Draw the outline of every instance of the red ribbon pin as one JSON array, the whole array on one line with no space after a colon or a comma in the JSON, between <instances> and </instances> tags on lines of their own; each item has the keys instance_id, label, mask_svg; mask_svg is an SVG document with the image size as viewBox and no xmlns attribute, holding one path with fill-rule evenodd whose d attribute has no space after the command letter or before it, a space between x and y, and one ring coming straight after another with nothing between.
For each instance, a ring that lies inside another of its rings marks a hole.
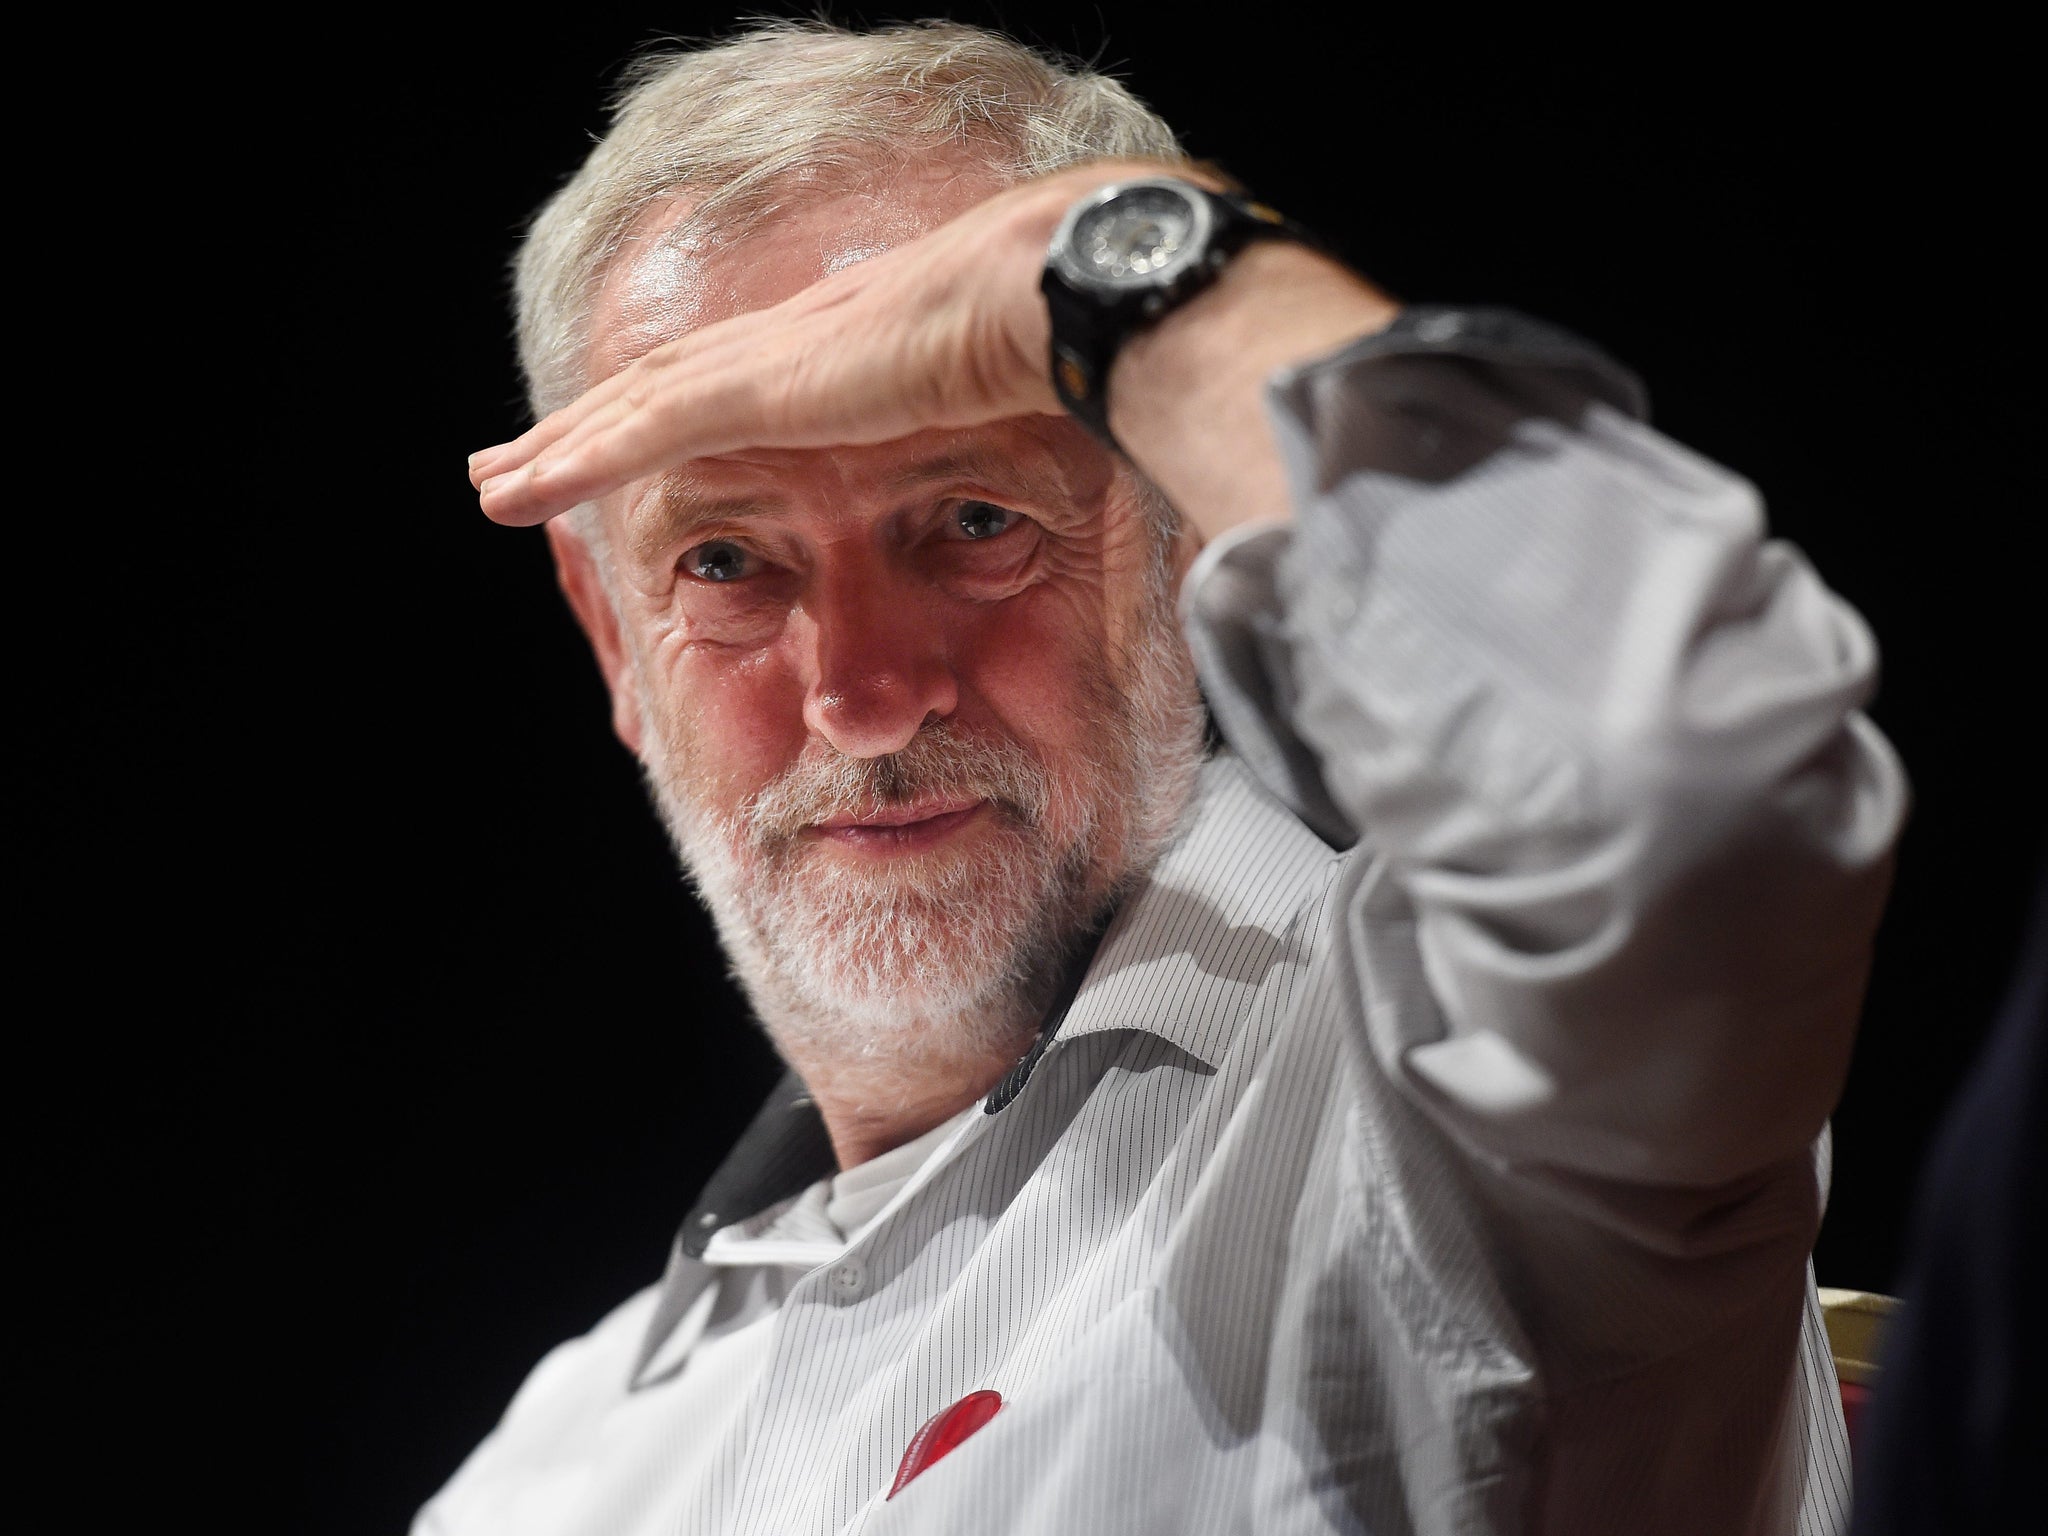
<instances>
[{"instance_id":1,"label":"red ribbon pin","mask_svg":"<svg viewBox=\"0 0 2048 1536\"><path fill-rule=\"evenodd\" d=\"M979 1390L969 1394L932 1417L914 1435L903 1457L886 1499L892 1499L915 1478L952 1451L989 1422L1003 1405L1003 1399L997 1391Z\"/></svg>"}]
</instances>

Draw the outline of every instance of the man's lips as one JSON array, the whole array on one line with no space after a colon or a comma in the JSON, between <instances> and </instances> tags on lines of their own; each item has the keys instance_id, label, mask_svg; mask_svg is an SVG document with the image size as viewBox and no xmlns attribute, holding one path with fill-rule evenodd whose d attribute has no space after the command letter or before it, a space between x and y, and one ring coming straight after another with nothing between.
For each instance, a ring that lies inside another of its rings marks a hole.
<instances>
[{"instance_id":1,"label":"man's lips","mask_svg":"<svg viewBox=\"0 0 2048 1536\"><path fill-rule=\"evenodd\" d=\"M878 807L870 811L837 815L813 825L809 830L820 838L843 846L878 852L914 851L934 844L970 823L988 805L983 799L955 798L906 806Z\"/></svg>"}]
</instances>

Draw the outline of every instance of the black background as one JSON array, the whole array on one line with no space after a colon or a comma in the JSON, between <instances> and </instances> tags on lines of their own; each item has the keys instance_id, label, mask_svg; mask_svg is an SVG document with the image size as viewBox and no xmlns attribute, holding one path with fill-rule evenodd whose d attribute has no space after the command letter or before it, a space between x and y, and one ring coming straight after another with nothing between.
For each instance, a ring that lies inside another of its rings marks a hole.
<instances>
[{"instance_id":1,"label":"black background","mask_svg":"<svg viewBox=\"0 0 2048 1536\"><path fill-rule=\"evenodd\" d=\"M164 1486L237 1486L275 1475L286 1523L328 1532L398 1529L487 1428L533 1360L655 1275L674 1224L777 1070L740 1015L707 927L673 869L535 534L487 526L464 483L463 455L522 426L502 270L526 215L582 157L619 64L659 32L703 36L731 23L721 7L574 8L542 25L350 13L207 41L137 149L171 167L116 243L111 309L151 319L142 356L183 344L210 368L157 381L170 450L116 499L146 514L108 550L58 525L59 542L91 550L90 647L45 636L94 686L60 685L40 716L90 760L41 801L65 854L32 921L69 999L23 1056L86 1085L86 1109L21 1153L53 1285L91 1314L84 1398L140 1388L153 1423L192 1431ZM1922 1146L1996 1004L2042 843L2038 597L2037 264L2020 238L2022 77L2009 43L1926 30L1907 39L1667 20L1642 33L1275 7L1214 13L1105 3L934 6L1112 66L1184 134L1404 298L1510 304L1578 328L1644 373L1663 428L1760 483L1775 523L1874 624L1887 658L1875 715L1906 757L1918 794L1838 1130L1836 1189L1818 1260L1825 1284L1890 1285ZM192 287L167 298L120 253L178 245Z\"/></svg>"}]
</instances>

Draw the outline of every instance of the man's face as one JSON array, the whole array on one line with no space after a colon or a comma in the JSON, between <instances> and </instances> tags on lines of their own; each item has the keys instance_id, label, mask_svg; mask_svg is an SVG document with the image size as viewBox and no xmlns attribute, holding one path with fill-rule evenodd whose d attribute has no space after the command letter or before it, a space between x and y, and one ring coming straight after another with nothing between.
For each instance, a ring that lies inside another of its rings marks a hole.
<instances>
[{"instance_id":1,"label":"man's face","mask_svg":"<svg viewBox=\"0 0 2048 1536\"><path fill-rule=\"evenodd\" d=\"M762 1014L783 1044L874 1053L997 1050L1037 1005L1056 956L1133 871L1149 861L1184 804L1199 746L1199 704L1171 608L1173 562L1132 478L1072 422L1036 416L850 450L761 452L707 460L632 485L603 504L616 632L608 665L623 736L641 755L659 804ZM693 251L661 237L687 209L679 202L647 219L607 277L592 325L593 380L684 331L778 302L830 272L925 232L997 188L976 173L934 170L886 190L819 200L737 243Z\"/></svg>"}]
</instances>

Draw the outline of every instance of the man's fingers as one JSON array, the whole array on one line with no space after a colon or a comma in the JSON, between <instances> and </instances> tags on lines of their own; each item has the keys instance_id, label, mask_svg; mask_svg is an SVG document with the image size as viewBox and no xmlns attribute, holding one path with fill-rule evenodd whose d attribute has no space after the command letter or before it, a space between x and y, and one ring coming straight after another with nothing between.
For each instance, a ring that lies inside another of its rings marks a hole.
<instances>
[{"instance_id":1,"label":"man's fingers","mask_svg":"<svg viewBox=\"0 0 2048 1536\"><path fill-rule=\"evenodd\" d=\"M514 440L481 450L470 457L468 471L472 486L481 492L490 480L506 477L527 465L573 430L574 423L588 408L590 400L586 397L543 419Z\"/></svg>"},{"instance_id":2,"label":"man's fingers","mask_svg":"<svg viewBox=\"0 0 2048 1536\"><path fill-rule=\"evenodd\" d=\"M537 523L671 465L744 447L797 447L863 439L856 425L837 422L830 390L783 422L767 406L803 354L830 344L799 333L791 314L768 311L739 316L650 352L502 449L485 450L471 470L486 516L515 527Z\"/></svg>"},{"instance_id":3,"label":"man's fingers","mask_svg":"<svg viewBox=\"0 0 2048 1536\"><path fill-rule=\"evenodd\" d=\"M673 465L748 448L798 449L885 441L923 427L960 426L1055 405L1034 361L1021 369L1038 390L1020 389L1009 356L989 357L987 300L968 279L985 277L988 239L979 225L952 227L840 271L767 308L733 316L655 348L512 442L481 450L469 471L486 515L503 524L533 524Z\"/></svg>"},{"instance_id":4,"label":"man's fingers","mask_svg":"<svg viewBox=\"0 0 2048 1536\"><path fill-rule=\"evenodd\" d=\"M659 402L664 391L690 387L691 381L678 376L749 360L760 315L744 315L666 345L632 363L508 443L490 446L471 456L468 468L472 486L479 491L487 517L514 526L539 522L614 487L610 483L556 506L559 497L541 487L581 482L576 472L584 445Z\"/></svg>"},{"instance_id":5,"label":"man's fingers","mask_svg":"<svg viewBox=\"0 0 2048 1536\"><path fill-rule=\"evenodd\" d=\"M569 432L527 461L486 479L479 488L482 509L492 520L513 525L535 524L673 463L711 454L734 444L721 441L720 415L738 420L738 411L719 413L705 408L715 388L706 380L669 379L660 388L634 394L621 391L584 415Z\"/></svg>"},{"instance_id":6,"label":"man's fingers","mask_svg":"<svg viewBox=\"0 0 2048 1536\"><path fill-rule=\"evenodd\" d=\"M480 490L486 481L505 472L516 465L528 461L539 446L529 442L536 429L529 429L527 433L507 442L490 446L471 455L468 464L469 479L473 487Z\"/></svg>"},{"instance_id":7,"label":"man's fingers","mask_svg":"<svg viewBox=\"0 0 2048 1536\"><path fill-rule=\"evenodd\" d=\"M510 443L491 446L471 454L468 460L468 475L473 488L477 489L497 471L495 467L505 460L510 447Z\"/></svg>"}]
</instances>

